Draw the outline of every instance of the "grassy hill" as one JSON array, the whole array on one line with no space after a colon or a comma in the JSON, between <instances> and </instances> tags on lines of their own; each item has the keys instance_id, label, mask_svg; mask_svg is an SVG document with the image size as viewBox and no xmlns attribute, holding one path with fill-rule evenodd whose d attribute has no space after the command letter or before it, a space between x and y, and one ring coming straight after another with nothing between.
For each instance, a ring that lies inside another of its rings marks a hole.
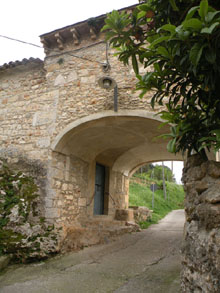
<instances>
[{"instance_id":1,"label":"grassy hill","mask_svg":"<svg viewBox=\"0 0 220 293\"><path fill-rule=\"evenodd\" d=\"M129 206L145 206L152 210L153 210L152 219L147 222L140 223L142 228L147 228L150 224L156 223L172 210L177 209L182 209L184 201L184 193L183 186L170 182L166 182L167 198L165 201L162 186L162 181L153 180L159 186L158 190L154 194L154 210L152 207L152 196L153 194L151 190L150 191L151 180L144 179L140 175L131 178L130 182L129 197Z\"/></svg>"}]
</instances>

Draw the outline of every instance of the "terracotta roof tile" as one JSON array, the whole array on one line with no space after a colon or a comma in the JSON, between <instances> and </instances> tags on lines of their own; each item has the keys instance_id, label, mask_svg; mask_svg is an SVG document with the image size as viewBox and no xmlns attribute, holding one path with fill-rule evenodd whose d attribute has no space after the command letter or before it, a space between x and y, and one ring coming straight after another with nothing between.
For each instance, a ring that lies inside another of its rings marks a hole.
<instances>
[{"instance_id":1,"label":"terracotta roof tile","mask_svg":"<svg viewBox=\"0 0 220 293\"><path fill-rule=\"evenodd\" d=\"M32 57L28 59L24 58L22 61L18 61L18 60L12 62L12 61L8 63L6 63L0 66L0 71L7 70L5 69L13 68L19 66L28 64L33 63L37 64L38 63L42 63L44 62L40 59L38 58L34 58Z\"/></svg>"}]
</instances>

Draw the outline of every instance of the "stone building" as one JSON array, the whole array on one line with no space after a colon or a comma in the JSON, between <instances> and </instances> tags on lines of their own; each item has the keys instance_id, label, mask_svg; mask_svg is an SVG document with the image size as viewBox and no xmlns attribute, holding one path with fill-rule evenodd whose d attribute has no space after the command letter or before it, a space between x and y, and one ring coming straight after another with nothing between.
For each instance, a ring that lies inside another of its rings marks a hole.
<instances>
[{"instance_id":1,"label":"stone building","mask_svg":"<svg viewBox=\"0 0 220 293\"><path fill-rule=\"evenodd\" d=\"M181 155L175 156L167 152L165 140L154 138L168 131L167 126L159 130L160 118L156 114L160 108L152 110L150 106L151 92L142 99L138 98L139 93L134 91L136 79L131 66L125 66L117 60L113 50L107 47L104 34L100 30L104 23L105 14L94 19L83 21L45 34L40 37L45 49L45 60L32 59L14 62L0 66L0 142L0 157L4 157L15 166L28 170L33 169L37 177L41 190L42 211L46 219L62 229L60 245L65 241L71 247L75 247L85 243L90 244L97 242L102 233L94 237L97 227L114 226L116 230L115 217L116 210L128 210L128 197L129 177L138 168L145 163L166 160L182 160ZM112 82L110 89L103 88L107 78Z\"/></svg>"}]
</instances>

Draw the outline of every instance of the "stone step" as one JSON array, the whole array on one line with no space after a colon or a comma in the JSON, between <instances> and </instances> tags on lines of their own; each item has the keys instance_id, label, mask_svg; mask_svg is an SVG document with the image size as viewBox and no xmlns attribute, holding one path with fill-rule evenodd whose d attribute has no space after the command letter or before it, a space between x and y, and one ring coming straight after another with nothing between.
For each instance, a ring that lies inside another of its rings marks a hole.
<instances>
[{"instance_id":1,"label":"stone step","mask_svg":"<svg viewBox=\"0 0 220 293\"><path fill-rule=\"evenodd\" d=\"M94 245L100 243L106 243L112 238L117 237L126 233L136 232L140 230L139 226L132 222L118 221L116 220L102 221L98 218L88 221L81 222L81 227L76 228L70 227L67 233L68 237L65 240L62 245L62 250L65 251L75 250L82 247L87 246Z\"/></svg>"},{"instance_id":2,"label":"stone step","mask_svg":"<svg viewBox=\"0 0 220 293\"><path fill-rule=\"evenodd\" d=\"M109 232L111 234L113 233L118 234L119 232L119 236L123 231L125 231L124 233L135 231L137 231L139 230L139 226L133 222L120 221L116 220L103 221L95 219L95 221L87 221L82 224L84 228L94 231L94 232L107 233Z\"/></svg>"},{"instance_id":3,"label":"stone step","mask_svg":"<svg viewBox=\"0 0 220 293\"><path fill-rule=\"evenodd\" d=\"M107 221L106 220L104 221L101 219L92 219L90 220L86 220L88 221L81 222L81 224L83 227L90 228L94 227L95 228L114 227L126 226L126 221L111 220Z\"/></svg>"}]
</instances>

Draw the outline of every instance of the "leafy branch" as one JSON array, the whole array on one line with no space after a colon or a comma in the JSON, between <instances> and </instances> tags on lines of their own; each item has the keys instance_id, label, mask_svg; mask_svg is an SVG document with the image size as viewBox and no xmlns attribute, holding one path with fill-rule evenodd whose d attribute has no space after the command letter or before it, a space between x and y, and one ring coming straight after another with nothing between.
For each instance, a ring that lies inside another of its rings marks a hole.
<instances>
[{"instance_id":1,"label":"leafy branch","mask_svg":"<svg viewBox=\"0 0 220 293\"><path fill-rule=\"evenodd\" d=\"M108 15L104 29L106 33L106 37L117 51L118 59L126 65L131 61L132 65L137 77L136 89L141 91L141 98L150 90L154 90L151 102L152 108L157 104L164 105L167 109L159 114L167 123L172 124L171 131L165 138L171 138L167 147L169 151L174 153L181 152L190 154L195 151L206 157L205 151L218 150L220 146L220 100L219 96L220 84L220 4L210 0L211 6L207 0L195 1L166 0L162 1L151 0L146 2L142 1L131 14L114 11ZM139 75L139 64L143 64L146 71L143 75Z\"/></svg>"}]
</instances>

